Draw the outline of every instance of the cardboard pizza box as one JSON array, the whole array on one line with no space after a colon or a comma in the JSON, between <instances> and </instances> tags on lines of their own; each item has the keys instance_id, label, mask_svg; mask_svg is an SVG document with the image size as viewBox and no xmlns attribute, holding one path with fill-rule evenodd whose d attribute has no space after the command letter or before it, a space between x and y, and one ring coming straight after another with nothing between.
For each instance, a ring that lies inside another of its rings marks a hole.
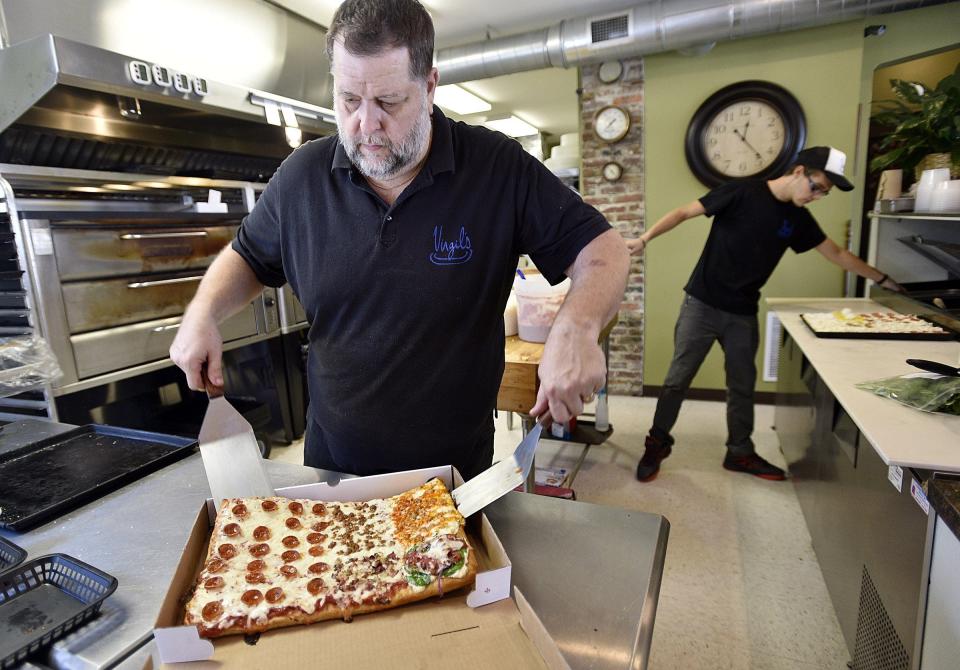
<instances>
[{"instance_id":1,"label":"cardboard pizza box","mask_svg":"<svg viewBox=\"0 0 960 670\"><path fill-rule=\"evenodd\" d=\"M195 627L182 625L186 597L201 571L217 509L212 498L199 509L187 543L165 597L153 632L159 657L151 660L145 668L161 667L170 670L206 670L216 668L318 667L381 668L467 668L486 669L491 667L564 669L568 667L554 642L518 589L510 599L510 561L486 516L479 512L468 519L466 531L476 552L480 568L474 586L432 599L355 617L350 623L337 619L267 631L252 643L239 634L208 640L200 637ZM450 490L463 482L458 472L450 466L341 480L335 485L320 483L277 489L276 495L325 501L360 501L394 496L438 476Z\"/></svg>"}]
</instances>

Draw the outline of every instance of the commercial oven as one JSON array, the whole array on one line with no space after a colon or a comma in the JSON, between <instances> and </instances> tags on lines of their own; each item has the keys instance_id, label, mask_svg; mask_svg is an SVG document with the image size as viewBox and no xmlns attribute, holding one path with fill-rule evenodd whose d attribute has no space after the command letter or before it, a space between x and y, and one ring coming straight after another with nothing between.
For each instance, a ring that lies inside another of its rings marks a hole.
<instances>
[{"instance_id":1,"label":"commercial oven","mask_svg":"<svg viewBox=\"0 0 960 670\"><path fill-rule=\"evenodd\" d=\"M5 95L0 107L0 336L41 335L54 351L64 375L46 387L0 400L0 420L29 415L76 423L97 421L190 434L198 428L204 402L189 390L167 356L181 318L207 267L230 240L278 165L297 144L334 131L331 110L210 80L153 63L48 35L0 50L0 81ZM296 337L306 326L306 315L288 286L280 291L269 289L220 325L224 341L227 390L268 441L288 441L297 435L288 376L294 369L283 356L282 338Z\"/></svg>"}]
</instances>

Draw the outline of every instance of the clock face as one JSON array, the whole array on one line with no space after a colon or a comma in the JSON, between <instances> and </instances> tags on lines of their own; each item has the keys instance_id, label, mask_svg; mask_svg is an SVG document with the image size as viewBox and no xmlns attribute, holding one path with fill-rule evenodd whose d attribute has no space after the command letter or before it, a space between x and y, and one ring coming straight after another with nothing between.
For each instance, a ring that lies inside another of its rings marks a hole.
<instances>
[{"instance_id":1,"label":"clock face","mask_svg":"<svg viewBox=\"0 0 960 670\"><path fill-rule=\"evenodd\" d=\"M770 104L761 100L741 100L724 107L711 119L702 138L703 152L710 166L719 174L733 178L748 177L762 173L773 164L783 150L786 136L783 116Z\"/></svg>"},{"instance_id":2,"label":"clock face","mask_svg":"<svg viewBox=\"0 0 960 670\"><path fill-rule=\"evenodd\" d=\"M804 144L806 136L805 118L801 105L791 93L779 85L764 81L752 80L728 85L712 94L702 103L693 116L688 127L685 142L685 153L690 170L707 186L714 187L731 180L749 178L771 178L783 174Z\"/></svg>"},{"instance_id":3,"label":"clock face","mask_svg":"<svg viewBox=\"0 0 960 670\"><path fill-rule=\"evenodd\" d=\"M612 182L614 182L620 179L622 175L623 169L617 162L609 162L604 165L602 169L602 175L605 180Z\"/></svg>"},{"instance_id":4,"label":"clock face","mask_svg":"<svg viewBox=\"0 0 960 670\"><path fill-rule=\"evenodd\" d=\"M615 142L625 137L630 127L630 119L628 113L621 108L613 106L609 106L600 110L595 117L595 131L598 137L607 142Z\"/></svg>"},{"instance_id":5,"label":"clock face","mask_svg":"<svg viewBox=\"0 0 960 670\"><path fill-rule=\"evenodd\" d=\"M601 64L598 69L598 78L603 83L613 83L619 79L623 72L623 64L618 60L613 61L606 61Z\"/></svg>"}]
</instances>

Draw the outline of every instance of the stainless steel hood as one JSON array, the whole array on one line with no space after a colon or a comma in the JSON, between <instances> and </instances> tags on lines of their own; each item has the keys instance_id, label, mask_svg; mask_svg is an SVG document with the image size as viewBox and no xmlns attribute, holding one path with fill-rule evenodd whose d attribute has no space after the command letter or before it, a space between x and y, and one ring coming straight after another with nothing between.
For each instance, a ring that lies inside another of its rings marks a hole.
<instances>
[{"instance_id":1,"label":"stainless steel hood","mask_svg":"<svg viewBox=\"0 0 960 670\"><path fill-rule=\"evenodd\" d=\"M48 34L0 50L0 163L96 170L266 181L283 158L301 141L336 132L332 110L249 88L208 80L192 74Z\"/></svg>"}]
</instances>

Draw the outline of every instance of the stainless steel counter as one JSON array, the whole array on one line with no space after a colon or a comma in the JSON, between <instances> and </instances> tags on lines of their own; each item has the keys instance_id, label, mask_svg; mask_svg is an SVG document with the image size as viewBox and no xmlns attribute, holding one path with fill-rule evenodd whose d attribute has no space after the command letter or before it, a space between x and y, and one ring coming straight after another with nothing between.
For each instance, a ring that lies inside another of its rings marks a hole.
<instances>
[{"instance_id":1,"label":"stainless steel counter","mask_svg":"<svg viewBox=\"0 0 960 670\"><path fill-rule=\"evenodd\" d=\"M513 563L514 583L519 586L557 643L572 668L646 668L670 524L662 516L576 502L512 493L486 510ZM81 631L54 646L49 662L56 667L89 668L132 667L126 657L143 658L159 609L199 506L210 495L199 455L194 455L59 519L25 534L0 533L29 551L31 556L59 552L81 559L117 577L120 587L105 603L102 616ZM270 475L277 487L337 479L337 474L268 461Z\"/></svg>"}]
</instances>

